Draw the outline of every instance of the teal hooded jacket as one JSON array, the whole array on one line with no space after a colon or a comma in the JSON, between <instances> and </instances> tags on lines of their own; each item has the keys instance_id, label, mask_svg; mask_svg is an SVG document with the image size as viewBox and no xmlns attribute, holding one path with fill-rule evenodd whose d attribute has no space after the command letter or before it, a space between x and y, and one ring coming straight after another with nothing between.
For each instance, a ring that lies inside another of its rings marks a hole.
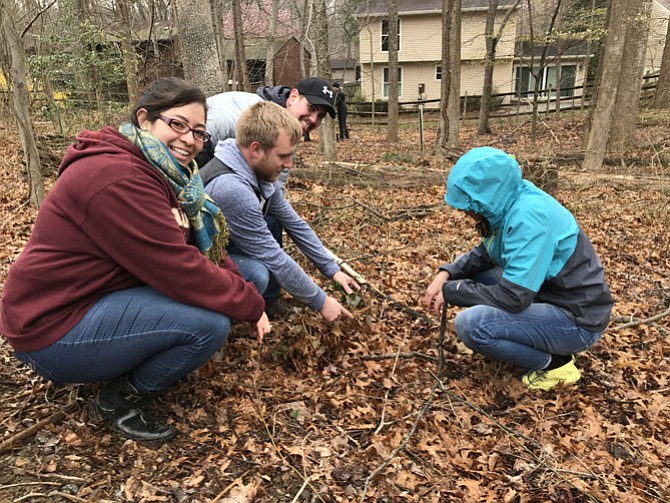
<instances>
[{"instance_id":1,"label":"teal hooded jacket","mask_svg":"<svg viewBox=\"0 0 670 503\"><path fill-rule=\"evenodd\" d=\"M534 302L550 303L558 306L579 325L594 332L602 332L608 324L613 302L604 274L603 267L586 235L582 232L572 214L556 200L522 177L521 168L513 157L500 150L489 147L479 147L471 150L461 157L452 169L447 181L446 203L454 208L479 214L490 223L491 233L483 238L481 244L451 263L439 267L449 272L450 278L443 287L445 301L457 306L487 305L513 312L521 312ZM485 285L472 280L476 273L498 266L503 274L499 284Z\"/></svg>"}]
</instances>

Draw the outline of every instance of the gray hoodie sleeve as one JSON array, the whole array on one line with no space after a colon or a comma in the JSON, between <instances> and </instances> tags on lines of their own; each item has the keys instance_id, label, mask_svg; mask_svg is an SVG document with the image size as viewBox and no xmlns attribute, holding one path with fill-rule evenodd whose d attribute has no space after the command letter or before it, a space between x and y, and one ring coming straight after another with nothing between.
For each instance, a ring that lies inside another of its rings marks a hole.
<instances>
[{"instance_id":1,"label":"gray hoodie sleeve","mask_svg":"<svg viewBox=\"0 0 670 503\"><path fill-rule=\"evenodd\" d=\"M270 205L270 212L279 222L286 231L288 235L304 255L306 255L325 277L330 278L341 269L332 257L328 254L319 238L313 230L295 211L287 200L281 190L277 190L273 195Z\"/></svg>"},{"instance_id":2,"label":"gray hoodie sleeve","mask_svg":"<svg viewBox=\"0 0 670 503\"><path fill-rule=\"evenodd\" d=\"M326 299L326 294L279 245L272 236L264 219L257 196L249 182L234 174L218 177L208 184L207 191L221 208L228 222L231 241L247 256L264 264L278 280L281 286L298 300L314 310L320 310ZM280 190L275 194L281 194Z\"/></svg>"}]
</instances>

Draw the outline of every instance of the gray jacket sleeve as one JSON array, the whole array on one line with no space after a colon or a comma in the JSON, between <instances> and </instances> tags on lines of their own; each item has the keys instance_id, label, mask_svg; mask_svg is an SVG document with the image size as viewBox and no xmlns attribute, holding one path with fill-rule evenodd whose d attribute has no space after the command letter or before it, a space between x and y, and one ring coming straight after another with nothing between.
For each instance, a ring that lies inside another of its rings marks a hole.
<instances>
[{"instance_id":1,"label":"gray jacket sleeve","mask_svg":"<svg viewBox=\"0 0 670 503\"><path fill-rule=\"evenodd\" d=\"M270 214L275 217L286 231L288 235L304 255L308 257L324 276L330 278L341 269L332 257L328 254L319 238L313 230L295 211L287 200L281 190L277 190L273 195L270 205Z\"/></svg>"},{"instance_id":2,"label":"gray jacket sleeve","mask_svg":"<svg viewBox=\"0 0 670 503\"><path fill-rule=\"evenodd\" d=\"M264 264L277 279L282 287L298 300L314 310L320 310L326 299L326 294L279 245L272 236L262 214L258 199L252 187L235 175L219 176L208 184L208 192L219 205L227 219L231 241L247 256Z\"/></svg>"}]
</instances>

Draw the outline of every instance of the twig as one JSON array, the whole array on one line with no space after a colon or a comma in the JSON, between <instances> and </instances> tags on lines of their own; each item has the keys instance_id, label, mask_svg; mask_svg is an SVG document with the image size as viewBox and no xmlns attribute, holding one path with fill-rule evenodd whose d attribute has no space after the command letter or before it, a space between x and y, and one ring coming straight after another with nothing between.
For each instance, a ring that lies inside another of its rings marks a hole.
<instances>
[{"instance_id":1,"label":"twig","mask_svg":"<svg viewBox=\"0 0 670 503\"><path fill-rule=\"evenodd\" d=\"M403 359L419 358L431 361L438 361L438 357L414 351L411 352L401 353L393 355L365 355L361 356L361 359L367 361L379 361L398 358Z\"/></svg>"},{"instance_id":2,"label":"twig","mask_svg":"<svg viewBox=\"0 0 670 503\"><path fill-rule=\"evenodd\" d=\"M441 381L438 381L432 388L429 396L424 403L410 430L402 441L391 453L384 461L381 465L371 472L365 480L363 490L359 502L363 503L371 480L387 467L394 458L405 448L417 429L420 422L430 407L436 395L437 388L443 386ZM442 312L442 321L440 331L440 336L438 342L440 348L443 344L446 328L447 306L445 302ZM438 364L438 376L442 373L442 358ZM440 357L442 355L440 350Z\"/></svg>"},{"instance_id":3,"label":"twig","mask_svg":"<svg viewBox=\"0 0 670 503\"><path fill-rule=\"evenodd\" d=\"M0 453L11 448L17 443L32 436L48 424L52 424L64 418L66 414L74 410L77 406L77 402L71 402L62 409L13 436L0 443Z\"/></svg>"},{"instance_id":4,"label":"twig","mask_svg":"<svg viewBox=\"0 0 670 503\"><path fill-rule=\"evenodd\" d=\"M294 503L298 501L298 499L302 493L309 483L310 481L310 477L307 477L304 481L304 483L291 501L291 503Z\"/></svg>"},{"instance_id":5,"label":"twig","mask_svg":"<svg viewBox=\"0 0 670 503\"><path fill-rule=\"evenodd\" d=\"M34 485L48 485L59 486L62 484L55 482L36 481L34 482L27 482L17 483L0 486L0 490L19 487Z\"/></svg>"},{"instance_id":6,"label":"twig","mask_svg":"<svg viewBox=\"0 0 670 503\"><path fill-rule=\"evenodd\" d=\"M211 502L211 503L215 503L217 502L228 492L236 485L243 480L243 477L250 471L248 470L241 475L233 481L220 492Z\"/></svg>"},{"instance_id":7,"label":"twig","mask_svg":"<svg viewBox=\"0 0 670 503\"><path fill-rule=\"evenodd\" d=\"M370 283L343 260L330 250L326 248L327 253L330 254L343 271L344 271L357 281L361 285L367 285L372 292L379 297L391 303L392 306L410 315L415 319L421 319L433 325L434 321L415 310L397 301L387 294L383 292Z\"/></svg>"},{"instance_id":8,"label":"twig","mask_svg":"<svg viewBox=\"0 0 670 503\"><path fill-rule=\"evenodd\" d=\"M381 416L380 418L378 427L375 429L374 434L378 434L386 424L384 419L385 417L385 413L388 397L391 389L387 389L383 400ZM392 378L395 374L396 369L398 361L398 357L400 353L400 348L398 348L391 373Z\"/></svg>"},{"instance_id":9,"label":"twig","mask_svg":"<svg viewBox=\"0 0 670 503\"><path fill-rule=\"evenodd\" d=\"M670 314L670 307L663 312L646 319L637 319L633 321L619 325L608 330L617 331L623 329L641 325L642 324L649 324Z\"/></svg>"}]
</instances>

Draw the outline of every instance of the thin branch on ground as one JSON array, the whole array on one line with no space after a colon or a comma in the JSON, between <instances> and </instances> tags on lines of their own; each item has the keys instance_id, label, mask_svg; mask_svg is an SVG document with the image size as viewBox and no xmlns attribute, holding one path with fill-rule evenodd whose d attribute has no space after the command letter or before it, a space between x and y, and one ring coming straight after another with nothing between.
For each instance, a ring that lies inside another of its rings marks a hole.
<instances>
[{"instance_id":1,"label":"thin branch on ground","mask_svg":"<svg viewBox=\"0 0 670 503\"><path fill-rule=\"evenodd\" d=\"M79 406L76 401L70 403L57 412L38 422L26 429L3 441L0 445L0 452L3 452L14 447L23 440L32 436L47 425L56 423L65 417L67 413L71 412Z\"/></svg>"},{"instance_id":2,"label":"thin branch on ground","mask_svg":"<svg viewBox=\"0 0 670 503\"><path fill-rule=\"evenodd\" d=\"M409 359L418 358L427 360L432 361L438 361L438 357L414 351L412 352L399 353L391 355L364 355L360 357L362 360L369 361L380 361L399 358L402 359Z\"/></svg>"},{"instance_id":3,"label":"thin branch on ground","mask_svg":"<svg viewBox=\"0 0 670 503\"><path fill-rule=\"evenodd\" d=\"M617 331L622 329L627 328L638 326L644 324L650 324L655 321L670 315L670 307L663 312L646 319L633 319L632 321L617 326L609 329L609 331Z\"/></svg>"}]
</instances>

